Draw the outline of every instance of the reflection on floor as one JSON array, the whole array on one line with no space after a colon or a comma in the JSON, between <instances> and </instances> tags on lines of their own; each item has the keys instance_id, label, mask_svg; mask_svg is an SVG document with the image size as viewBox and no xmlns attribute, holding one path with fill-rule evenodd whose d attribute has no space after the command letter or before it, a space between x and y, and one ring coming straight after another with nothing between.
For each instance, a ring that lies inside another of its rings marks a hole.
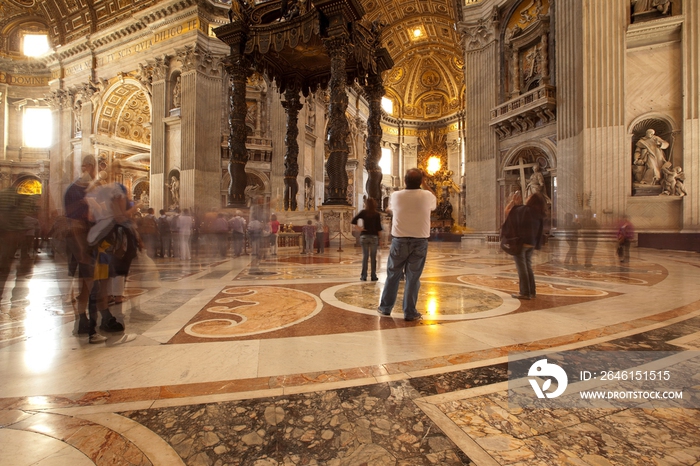
<instances>
[{"instance_id":1,"label":"reflection on floor","mask_svg":"<svg viewBox=\"0 0 700 466\"><path fill-rule=\"evenodd\" d=\"M0 464L5 465L348 465L560 465L699 464L700 401L690 389L682 400L638 401L622 406L601 402L586 408L546 409L532 393L532 406L515 406L509 389L513 383L529 388L526 379L509 380L509 361L534 354L554 360L569 351L670 352L682 354L687 385L700 386L700 273L700 257L693 253L635 250L631 264L618 264L611 245L599 243L591 266L563 265L564 252L553 246L534 255L538 284L537 299L519 302L510 295L517 290L517 276L512 260L490 244L431 243L418 302L425 320L405 323L398 307L389 319L377 316L376 308L383 284L387 249L380 249L380 282L360 282L361 251L351 247L306 257L291 250L253 262L249 256L224 260L204 255L187 262L171 259L135 262L126 287L126 302L111 307L133 339L113 334L101 346L73 336L72 284L63 265L40 253L30 273L10 276L0 307Z\"/></svg>"}]
</instances>

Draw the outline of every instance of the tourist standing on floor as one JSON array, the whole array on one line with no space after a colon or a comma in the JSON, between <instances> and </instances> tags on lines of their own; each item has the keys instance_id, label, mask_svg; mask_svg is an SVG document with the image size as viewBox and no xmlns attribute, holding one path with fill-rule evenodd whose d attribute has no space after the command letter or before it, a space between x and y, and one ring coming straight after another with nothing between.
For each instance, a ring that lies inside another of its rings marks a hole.
<instances>
[{"instance_id":1,"label":"tourist standing on floor","mask_svg":"<svg viewBox=\"0 0 700 466\"><path fill-rule=\"evenodd\" d=\"M387 276L378 311L382 315L389 316L396 302L400 280L405 271L405 285L403 303L404 320L413 321L423 318L416 307L420 283L420 278L425 264L430 233L430 215L437 205L435 193L428 184L427 178L421 170L414 168L408 170L405 176L405 189L392 193L388 210L393 214L392 239L387 265Z\"/></svg>"},{"instance_id":2,"label":"tourist standing on floor","mask_svg":"<svg viewBox=\"0 0 700 466\"><path fill-rule=\"evenodd\" d=\"M184 209L181 215L178 216L177 221L177 226L180 237L180 260L191 260L190 241L192 233L194 220L190 215L189 209Z\"/></svg>"},{"instance_id":3,"label":"tourist standing on floor","mask_svg":"<svg viewBox=\"0 0 700 466\"><path fill-rule=\"evenodd\" d=\"M244 249L245 240L246 224L246 220L242 217L242 213L240 210L236 210L235 215L229 222L231 231L232 231L234 257L239 257L242 253Z\"/></svg>"},{"instance_id":4,"label":"tourist standing on floor","mask_svg":"<svg viewBox=\"0 0 700 466\"><path fill-rule=\"evenodd\" d=\"M567 233L566 240L568 244L568 250L563 263L567 264L571 263L577 266L578 262L578 257L577 252L580 233L582 226L577 215L575 216L568 212L565 216L565 224L569 231Z\"/></svg>"},{"instance_id":5,"label":"tourist standing on floor","mask_svg":"<svg viewBox=\"0 0 700 466\"><path fill-rule=\"evenodd\" d=\"M510 215L514 224L516 233L522 244L522 248L518 254L513 255L519 279L519 293L511 295L518 299L527 300L536 298L536 290L535 277L532 268L532 256L535 250L540 250L542 242L546 203L545 197L539 192L534 192L528 199L524 206L516 206L511 210Z\"/></svg>"},{"instance_id":6,"label":"tourist standing on floor","mask_svg":"<svg viewBox=\"0 0 700 466\"><path fill-rule=\"evenodd\" d=\"M316 228L313 224L312 220L308 220L306 225L302 226L302 231L304 239L304 254L313 254L313 245L316 234Z\"/></svg>"},{"instance_id":7,"label":"tourist standing on floor","mask_svg":"<svg viewBox=\"0 0 700 466\"><path fill-rule=\"evenodd\" d=\"M277 255L278 241L278 236L280 227L280 223L277 219L276 215L272 213L270 223L270 247L271 255Z\"/></svg>"},{"instance_id":8,"label":"tourist standing on floor","mask_svg":"<svg viewBox=\"0 0 700 466\"><path fill-rule=\"evenodd\" d=\"M376 258L379 241L379 235L382 230L381 217L376 208L377 204L374 198L367 198L365 202L365 209L361 210L351 221L351 224L358 226L358 220L362 220L362 226L357 228L360 230L360 241L363 253L361 277L362 282L367 280L367 273L368 259L370 259L371 267L371 281L377 281L376 268Z\"/></svg>"},{"instance_id":9,"label":"tourist standing on floor","mask_svg":"<svg viewBox=\"0 0 700 466\"><path fill-rule=\"evenodd\" d=\"M324 253L325 249L325 227L318 214L315 216L316 224L315 222L316 232L316 243L317 253Z\"/></svg>"},{"instance_id":10,"label":"tourist standing on floor","mask_svg":"<svg viewBox=\"0 0 700 466\"><path fill-rule=\"evenodd\" d=\"M86 198L86 191L97 174L95 157L87 154L82 160L80 177L69 186L64 195L64 209L67 227L66 238L65 237L69 268L68 272L72 276L77 267L79 282L79 291L77 297L77 317L74 328L74 335L84 334L94 338L95 343L106 339L97 335L96 330L97 310L91 310L89 319L87 313L89 297L93 286L94 267L93 248L87 243L87 236L91 226L89 219L89 208Z\"/></svg>"}]
</instances>

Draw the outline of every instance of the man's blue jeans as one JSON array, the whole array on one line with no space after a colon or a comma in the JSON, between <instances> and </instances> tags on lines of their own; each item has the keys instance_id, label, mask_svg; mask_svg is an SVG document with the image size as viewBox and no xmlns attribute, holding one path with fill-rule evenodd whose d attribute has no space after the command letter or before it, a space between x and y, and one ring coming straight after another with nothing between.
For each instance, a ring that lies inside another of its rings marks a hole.
<instances>
[{"instance_id":1,"label":"man's blue jeans","mask_svg":"<svg viewBox=\"0 0 700 466\"><path fill-rule=\"evenodd\" d=\"M363 254L362 265L361 279L366 280L367 274L368 259L371 259L371 278L376 279L376 259L378 243L378 235L361 235L360 240L362 247Z\"/></svg>"},{"instance_id":2,"label":"man's blue jeans","mask_svg":"<svg viewBox=\"0 0 700 466\"><path fill-rule=\"evenodd\" d=\"M535 278L532 268L532 256L534 251L534 247L523 247L520 253L513 256L518 274L519 280L519 295L526 297L536 297L536 292Z\"/></svg>"},{"instance_id":3,"label":"man's blue jeans","mask_svg":"<svg viewBox=\"0 0 700 466\"><path fill-rule=\"evenodd\" d=\"M405 271L405 284L403 304L404 318L409 319L414 317L419 313L416 308L417 299L420 286L420 279L425 263L428 247L428 238L405 238L395 237L392 241L387 266L387 277L384 287L379 307L380 312L387 315L391 313L397 298L400 279Z\"/></svg>"}]
</instances>

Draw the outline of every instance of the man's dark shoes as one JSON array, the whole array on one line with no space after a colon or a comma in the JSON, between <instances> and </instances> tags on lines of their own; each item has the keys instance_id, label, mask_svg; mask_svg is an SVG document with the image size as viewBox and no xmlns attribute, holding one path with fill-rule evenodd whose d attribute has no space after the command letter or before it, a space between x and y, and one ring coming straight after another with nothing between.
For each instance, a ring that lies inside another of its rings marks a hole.
<instances>
[{"instance_id":1,"label":"man's dark shoes","mask_svg":"<svg viewBox=\"0 0 700 466\"><path fill-rule=\"evenodd\" d=\"M120 332L124 331L124 326L119 322L118 322L114 316L110 316L107 320L100 325L100 329L106 332Z\"/></svg>"},{"instance_id":2,"label":"man's dark shoes","mask_svg":"<svg viewBox=\"0 0 700 466\"><path fill-rule=\"evenodd\" d=\"M516 299L525 300L529 300L532 299L528 296L521 295L517 294L512 294L511 296Z\"/></svg>"},{"instance_id":3,"label":"man's dark shoes","mask_svg":"<svg viewBox=\"0 0 700 466\"><path fill-rule=\"evenodd\" d=\"M383 312L382 310L378 308L376 312L382 316L390 316L391 312L387 313Z\"/></svg>"},{"instance_id":4,"label":"man's dark shoes","mask_svg":"<svg viewBox=\"0 0 700 466\"><path fill-rule=\"evenodd\" d=\"M371 281L378 281L378 277L376 276L372 277L371 276Z\"/></svg>"},{"instance_id":5,"label":"man's dark shoes","mask_svg":"<svg viewBox=\"0 0 700 466\"><path fill-rule=\"evenodd\" d=\"M418 313L417 314L412 316L407 317L406 316L404 320L409 322L414 321L422 320L423 317L422 314Z\"/></svg>"}]
</instances>

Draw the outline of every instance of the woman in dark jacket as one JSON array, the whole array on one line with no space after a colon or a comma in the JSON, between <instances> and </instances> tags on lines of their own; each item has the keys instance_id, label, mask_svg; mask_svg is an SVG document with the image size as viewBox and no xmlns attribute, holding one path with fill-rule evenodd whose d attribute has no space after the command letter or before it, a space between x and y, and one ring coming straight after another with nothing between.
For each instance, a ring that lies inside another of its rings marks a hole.
<instances>
[{"instance_id":1,"label":"woman in dark jacket","mask_svg":"<svg viewBox=\"0 0 700 466\"><path fill-rule=\"evenodd\" d=\"M536 298L536 290L535 279L531 263L533 252L541 248L546 204L544 196L537 191L529 197L525 205L513 207L511 211L518 236L522 243L521 251L513 256L518 274L519 280L519 294L513 294L513 298L527 300Z\"/></svg>"},{"instance_id":2,"label":"woman in dark jacket","mask_svg":"<svg viewBox=\"0 0 700 466\"><path fill-rule=\"evenodd\" d=\"M371 280L375 281L379 280L376 274L376 257L379 240L379 232L382 231L381 218L380 213L376 210L377 204L373 198L367 198L364 209L357 214L350 222L354 225L358 225L358 220L362 219L362 229L360 235L360 242L362 246L363 253L362 270L360 280L367 281L367 272L368 258L371 258Z\"/></svg>"}]
</instances>

